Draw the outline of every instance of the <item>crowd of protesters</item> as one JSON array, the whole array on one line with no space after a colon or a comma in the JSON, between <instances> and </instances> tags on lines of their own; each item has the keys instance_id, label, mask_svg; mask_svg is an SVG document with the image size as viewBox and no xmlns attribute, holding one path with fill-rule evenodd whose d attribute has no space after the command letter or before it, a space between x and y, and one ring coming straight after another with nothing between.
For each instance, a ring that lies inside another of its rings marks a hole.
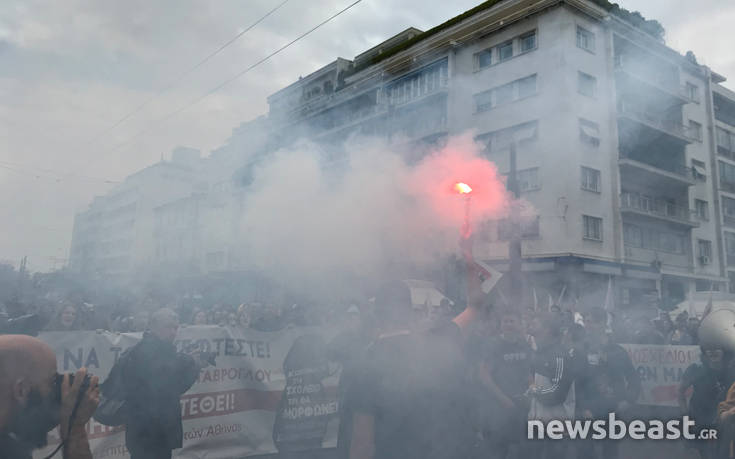
<instances>
[{"instance_id":1,"label":"crowd of protesters","mask_svg":"<svg viewBox=\"0 0 735 459\"><path fill-rule=\"evenodd\" d=\"M141 332L148 329L151 315L160 308L175 309L183 326L215 326L270 331L301 326L333 326L340 329L329 347L330 359L342 363L344 369L340 392L342 408L338 453L345 458L376 457L461 457L446 451L462 449L462 457L504 458L511 457L619 457L620 442L527 442L527 419L603 419L613 412L621 419L662 416L636 405L641 389L640 379L621 343L680 345L698 345L699 320L683 312L673 318L663 311L654 319L611 313L598 306L579 311L552 305L546 308L494 305L467 324L460 319L465 313L446 298L438 304L411 305L405 318L396 316L395 299L379 297L364 301L347 301L333 307L318 309L305 305L258 301L205 304L201 301L156 304L150 298L122 311L81 301L61 300L51 307L5 305L2 312L14 318L27 313L41 315L44 331L109 330L116 332ZM727 394L735 380L731 356L725 349L702 348L701 363L690 366L681 378L679 394L680 411L663 413L667 416L690 414L700 426L720 426L735 419L735 393ZM454 435L453 442L435 430L429 420L436 416L452 420L465 435ZM698 442L692 446L705 458L721 456L717 442ZM360 435L366 419L372 419L372 456L361 456L366 440ZM412 387L413 397L382 386L380 375L391 374L393 387ZM424 451L415 450L417 442L430 446ZM415 341L403 341L405 335L421 336ZM403 381L395 381L396 374L405 375ZM451 324L462 324L457 332ZM396 409L412 414L399 415Z\"/></svg>"}]
</instances>

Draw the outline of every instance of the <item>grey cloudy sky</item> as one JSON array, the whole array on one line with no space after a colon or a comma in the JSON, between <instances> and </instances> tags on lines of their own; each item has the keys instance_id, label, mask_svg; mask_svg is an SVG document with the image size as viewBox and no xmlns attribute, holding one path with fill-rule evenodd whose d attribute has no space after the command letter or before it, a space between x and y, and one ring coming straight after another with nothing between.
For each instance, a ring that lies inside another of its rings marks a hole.
<instances>
[{"instance_id":1,"label":"grey cloudy sky","mask_svg":"<svg viewBox=\"0 0 735 459\"><path fill-rule=\"evenodd\" d=\"M204 154L222 144L237 124L267 112L266 96L339 56L350 58L408 26L427 29L476 5L482 0L365 0L326 26L210 97L161 124L156 121L198 97L344 7L353 0L292 0L231 46L115 129L108 130L117 120L166 87L183 72L283 0L131 0L124 2L113 0L5 0L0 3L0 197L0 259L15 263L27 254L31 270L46 270L55 264L51 257L64 258L68 255L74 212L83 209L95 194L104 193L117 180L159 159L178 144L200 148ZM623 0L620 5L660 21L667 30L667 43L679 51L693 50L699 60L735 82L735 55L730 48L735 41L735 2L728 0ZM148 132L129 143L119 146L142 130Z\"/></svg>"}]
</instances>

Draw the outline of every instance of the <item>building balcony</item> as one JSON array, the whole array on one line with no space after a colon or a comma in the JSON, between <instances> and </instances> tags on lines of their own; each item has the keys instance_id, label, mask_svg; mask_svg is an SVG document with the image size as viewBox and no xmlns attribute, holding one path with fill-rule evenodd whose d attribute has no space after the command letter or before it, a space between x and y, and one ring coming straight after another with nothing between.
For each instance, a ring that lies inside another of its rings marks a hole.
<instances>
[{"instance_id":1,"label":"building balcony","mask_svg":"<svg viewBox=\"0 0 735 459\"><path fill-rule=\"evenodd\" d=\"M675 204L661 198L655 198L634 193L625 192L620 195L620 202L621 212L625 214L631 214L643 217L680 225L691 228L699 227L699 222L693 219L690 209L687 207Z\"/></svg>"},{"instance_id":2,"label":"building balcony","mask_svg":"<svg viewBox=\"0 0 735 459\"><path fill-rule=\"evenodd\" d=\"M651 184L653 187L659 185L673 187L692 186L696 183L691 169L684 164L672 161L664 164L653 164L629 157L621 152L619 163L622 172L621 179L624 183L630 180L632 183L641 184Z\"/></svg>"},{"instance_id":3,"label":"building balcony","mask_svg":"<svg viewBox=\"0 0 735 459\"><path fill-rule=\"evenodd\" d=\"M719 142L717 145L717 151L718 155L719 155L732 160L735 160L735 153L734 148L730 146L722 145Z\"/></svg>"},{"instance_id":4,"label":"building balcony","mask_svg":"<svg viewBox=\"0 0 735 459\"><path fill-rule=\"evenodd\" d=\"M719 189L726 192L735 193L735 183L728 181L724 180L720 177L719 184Z\"/></svg>"},{"instance_id":5,"label":"building balcony","mask_svg":"<svg viewBox=\"0 0 735 459\"><path fill-rule=\"evenodd\" d=\"M617 56L615 64L615 68L617 75L627 83L642 84L649 88L660 91L682 104L692 102L685 87L679 84L678 77L675 79L667 74L661 74L645 70L643 67L632 64Z\"/></svg>"},{"instance_id":6,"label":"building balcony","mask_svg":"<svg viewBox=\"0 0 735 459\"><path fill-rule=\"evenodd\" d=\"M625 121L634 123L648 130L654 131L658 133L662 133L679 141L690 143L697 141L699 135L693 130L679 122L663 119L655 114L647 112L634 104L628 103L621 101L618 105L618 114L619 122Z\"/></svg>"}]
</instances>

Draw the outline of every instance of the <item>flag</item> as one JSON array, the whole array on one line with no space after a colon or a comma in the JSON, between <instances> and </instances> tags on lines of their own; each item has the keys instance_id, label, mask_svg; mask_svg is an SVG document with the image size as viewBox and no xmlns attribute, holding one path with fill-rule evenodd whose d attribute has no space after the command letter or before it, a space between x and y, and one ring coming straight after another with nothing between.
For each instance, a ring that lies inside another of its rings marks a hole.
<instances>
[{"instance_id":1,"label":"flag","mask_svg":"<svg viewBox=\"0 0 735 459\"><path fill-rule=\"evenodd\" d=\"M478 267L479 273L482 279L481 287L482 291L486 294L490 292L495 286L498 282L503 274L481 261L474 260L475 265Z\"/></svg>"},{"instance_id":2,"label":"flag","mask_svg":"<svg viewBox=\"0 0 735 459\"><path fill-rule=\"evenodd\" d=\"M535 287L533 287L533 309L535 313L538 309L538 302L537 293L535 289Z\"/></svg>"},{"instance_id":3,"label":"flag","mask_svg":"<svg viewBox=\"0 0 735 459\"><path fill-rule=\"evenodd\" d=\"M691 317L696 317L696 310L693 299L693 295L691 293L687 296L689 296L688 301L688 316Z\"/></svg>"},{"instance_id":4,"label":"flag","mask_svg":"<svg viewBox=\"0 0 735 459\"><path fill-rule=\"evenodd\" d=\"M712 284L709 297L708 302L705 308L701 319L704 319L711 311L712 313L713 305L713 284Z\"/></svg>"},{"instance_id":5,"label":"flag","mask_svg":"<svg viewBox=\"0 0 735 459\"><path fill-rule=\"evenodd\" d=\"M612 325L614 310L613 288L612 285L612 276L609 276L607 289L604 306L604 309L607 314L607 327L610 331L612 329Z\"/></svg>"},{"instance_id":6,"label":"flag","mask_svg":"<svg viewBox=\"0 0 735 459\"><path fill-rule=\"evenodd\" d=\"M561 291L556 304L560 306L561 308L562 303L567 287L567 286L565 283Z\"/></svg>"},{"instance_id":7,"label":"flag","mask_svg":"<svg viewBox=\"0 0 735 459\"><path fill-rule=\"evenodd\" d=\"M574 312L574 323L584 326L584 320L582 314L578 312Z\"/></svg>"},{"instance_id":8,"label":"flag","mask_svg":"<svg viewBox=\"0 0 735 459\"><path fill-rule=\"evenodd\" d=\"M504 306L505 307L509 307L509 303L507 299L500 288L497 292L498 293L502 302Z\"/></svg>"},{"instance_id":9,"label":"flag","mask_svg":"<svg viewBox=\"0 0 735 459\"><path fill-rule=\"evenodd\" d=\"M551 312L551 308L554 304L552 296L549 292L548 295L548 302L547 311L550 312Z\"/></svg>"}]
</instances>

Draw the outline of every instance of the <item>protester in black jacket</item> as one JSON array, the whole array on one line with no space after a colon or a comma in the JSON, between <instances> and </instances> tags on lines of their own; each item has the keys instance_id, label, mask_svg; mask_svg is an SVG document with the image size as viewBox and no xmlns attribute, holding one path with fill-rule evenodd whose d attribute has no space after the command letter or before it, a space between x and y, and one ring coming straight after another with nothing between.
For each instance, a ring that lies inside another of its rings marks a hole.
<instances>
[{"instance_id":1,"label":"protester in black jacket","mask_svg":"<svg viewBox=\"0 0 735 459\"><path fill-rule=\"evenodd\" d=\"M126 425L126 444L132 459L153 459L170 458L172 450L182 447L183 434L180 401L180 396L192 386L198 375L200 368L204 366L197 359L185 354L177 353L173 343L178 327L178 319L176 313L169 309L161 309L151 316L150 331L145 332L142 341L131 349L122 372L122 378L125 389L126 410L128 417Z\"/></svg>"},{"instance_id":2,"label":"protester in black jacket","mask_svg":"<svg viewBox=\"0 0 735 459\"><path fill-rule=\"evenodd\" d=\"M587 364L585 373L580 379L577 410L584 419L608 419L609 413L615 413L618 419L630 414L630 407L636 403L641 389L640 377L636 371L627 352L620 345L612 343L606 331L607 313L601 308L593 308L585 315L586 341L586 354ZM607 459L618 458L618 442L614 441L602 442L602 455ZM582 457L593 457L593 444L588 441L577 443L578 454Z\"/></svg>"},{"instance_id":3,"label":"protester in black jacket","mask_svg":"<svg viewBox=\"0 0 735 459\"><path fill-rule=\"evenodd\" d=\"M350 379L354 386L348 390L348 402L353 413L349 459L466 459L473 445L474 433L469 416L471 401L467 388L468 367L464 358L464 332L477 315L476 306L469 307L453 321L430 330L423 330L412 315L410 291L405 284L397 283L383 287L376 300L375 306L382 324L380 336L367 351L360 373Z\"/></svg>"},{"instance_id":4,"label":"protester in black jacket","mask_svg":"<svg viewBox=\"0 0 735 459\"><path fill-rule=\"evenodd\" d=\"M700 363L693 363L686 369L681 378L678 393L678 401L683 413L688 414L694 421L697 430L707 428L714 429L718 428L718 405L725 400L729 389L735 381L735 370L732 365L733 357L731 353L721 347L706 346L701 348ZM701 458L705 459L717 457L717 451L726 444L718 437L718 441L706 440L696 440L692 442L694 448L698 450ZM730 429L722 429L724 433Z\"/></svg>"},{"instance_id":5,"label":"protester in black jacket","mask_svg":"<svg viewBox=\"0 0 735 459\"><path fill-rule=\"evenodd\" d=\"M566 348L562 343L561 322L558 315L548 314L533 318L530 329L538 346L538 350L533 360L534 384L529 388L528 395L531 399L531 406L529 412L529 419L547 422L551 420L572 420L575 414L576 388L577 379L584 371L584 357L574 348ZM551 442L534 442L537 451L530 456L542 458L558 458L567 457L568 443L556 440Z\"/></svg>"}]
</instances>

